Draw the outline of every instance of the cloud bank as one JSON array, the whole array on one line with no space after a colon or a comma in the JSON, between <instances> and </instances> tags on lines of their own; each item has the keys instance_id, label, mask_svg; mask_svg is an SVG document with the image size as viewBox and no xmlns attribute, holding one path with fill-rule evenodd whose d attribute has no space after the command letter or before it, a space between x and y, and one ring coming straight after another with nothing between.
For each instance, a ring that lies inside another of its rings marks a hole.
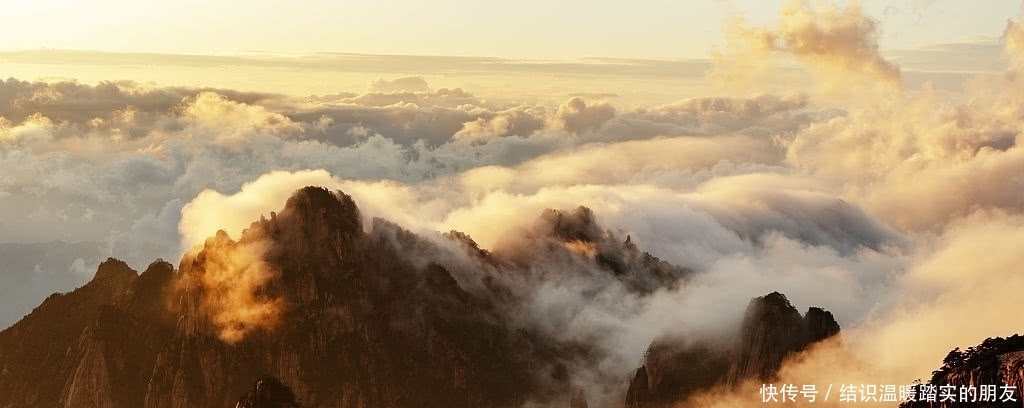
<instances>
[{"instance_id":1,"label":"cloud bank","mask_svg":"<svg viewBox=\"0 0 1024 408\"><path fill-rule=\"evenodd\" d=\"M898 89L902 80L899 66L889 61L881 55L878 43L878 23L864 12L858 1L851 2L844 7L800 0L794 0L783 6L776 28L761 28L747 27L741 14L734 15L726 27L728 41L725 49L716 50L713 56L716 63L712 74L720 80L746 82L774 66L770 60L774 54L794 57L813 73L825 87L850 87L851 79L858 78L861 85L878 86Z\"/></svg>"},{"instance_id":2,"label":"cloud bank","mask_svg":"<svg viewBox=\"0 0 1024 408\"><path fill-rule=\"evenodd\" d=\"M1016 295L1024 285L1012 272L1024 259L1019 237L1024 215L1024 155L1021 148L1021 27L1011 21L1003 38L1009 62L1005 75L973 81L962 103L951 102L927 88L910 90L902 81L899 67L879 54L876 23L859 6L815 10L797 2L783 8L778 26L765 30L734 23L713 75L742 75L777 66L772 54L784 53L800 60L826 85L841 77L877 88L875 96L825 104L805 94L689 98L666 104L626 107L576 96L554 105L489 101L463 89L432 88L420 77L373 81L365 91L302 98L227 90L145 86L127 82L99 83L3 81L0 89L0 210L17 216L0 220L0 242L103 240L103 251L139 267L159 257L173 259L223 230L234 239L251 221L278 209L293 190L309 184L344 190L359 204L369 232L378 216L427 235L453 230L465 232L486 250L511 253L537 234L536 222L546 208L570 211L584 204L609 234L694 273L685 285L636 294L619 281L595 279L576 258L546 259L531 266L540 277L567 266L578 272L558 279L519 282L528 299L523 325L593 345L601 358L586 361L584 387L598 401L613 401L652 338L668 333L686 336L718 335L740 317L748 299L777 289L799 305L820 305L832 311L844 329L842 343L815 348L785 367L783 379L813 381L902 384L927 375L950 348L976 344L985 337L1007 334L1024 323L995 314L1023 306ZM275 300L251 298L252 289L275 275L259 265L259 253L225 251L224 259L205 260L224 275L202 284L247 307L219 318L226 342L275 315ZM702 399L705 404L759 403L755 389ZM476 286L470 262L451 257L461 285ZM596 249L577 245L572 252L586 259Z\"/></svg>"}]
</instances>

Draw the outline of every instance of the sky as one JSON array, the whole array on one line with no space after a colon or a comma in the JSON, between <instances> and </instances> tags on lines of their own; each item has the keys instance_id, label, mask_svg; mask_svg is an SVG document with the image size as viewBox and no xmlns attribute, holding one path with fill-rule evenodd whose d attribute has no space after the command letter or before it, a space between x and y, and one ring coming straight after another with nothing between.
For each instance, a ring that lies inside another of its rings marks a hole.
<instances>
[{"instance_id":1,"label":"sky","mask_svg":"<svg viewBox=\"0 0 1024 408\"><path fill-rule=\"evenodd\" d=\"M952 348L974 346L987 337L1011 335L1024 327L1024 315L998 312L1021 309L1024 286L1024 175L1024 34L1018 2L902 1L829 4L793 1L735 2L520 2L359 2L254 2L240 8L228 2L28 2L7 5L0 22L0 119L0 328L15 323L50 293L68 291L90 280L100 260L114 256L141 270L158 257L173 262L222 228L233 238L258 217L280 209L292 190L311 184L344 190L359 205L369 230L373 217L384 217L425 236L455 229L468 234L485 249L519 247L545 209L591 208L600 225L662 259L697 273L691 285L627 297L613 281L534 281L530 319L561 330L557 335L592 339L610 358L593 367L601 378L627 378L654 337L680 332L702 336L739 319L749 298L778 290L799 307L820 306L834 312L845 337L787 366L784 376L790 380L902 384L928 375ZM755 389L719 399L719 406L742 406ZM592 383L587 394L614 397L615 385ZM539 263L537 269L557 271L559 265ZM471 287L473 274L458 276Z\"/></svg>"},{"instance_id":2,"label":"sky","mask_svg":"<svg viewBox=\"0 0 1024 408\"><path fill-rule=\"evenodd\" d=\"M706 58L711 47L721 43L722 22L734 11L740 11L754 24L774 24L784 0L734 1L609 0L597 2L581 0L554 2L538 0L506 1L447 0L443 1L390 0L367 2L319 0L302 1L260 0L245 2L188 0L156 3L125 0L101 0L79 1L42 0L6 3L0 21L1 49L7 51L44 48L132 52L199 54L229 54L249 52L295 53L330 52L381 54L482 56L535 59L598 57L671 59ZM883 49L910 49L935 44L998 38L1007 19L1020 15L1020 1L1004 0L969 2L950 0L868 0L862 6L884 26L879 41Z\"/></svg>"}]
</instances>

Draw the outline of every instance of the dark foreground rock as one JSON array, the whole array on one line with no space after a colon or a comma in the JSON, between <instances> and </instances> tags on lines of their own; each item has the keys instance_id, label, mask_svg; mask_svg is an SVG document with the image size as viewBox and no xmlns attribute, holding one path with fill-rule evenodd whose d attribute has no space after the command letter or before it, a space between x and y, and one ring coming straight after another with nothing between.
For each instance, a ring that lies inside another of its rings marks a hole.
<instances>
[{"instance_id":1,"label":"dark foreground rock","mask_svg":"<svg viewBox=\"0 0 1024 408\"><path fill-rule=\"evenodd\" d=\"M970 347L966 350L954 349L943 359L943 366L936 370L928 382L916 386L913 400L902 403L899 408L967 408L971 407L1018 408L1024 406L1021 390L1024 386L1024 336L1014 335L1006 338L988 338L976 347ZM953 397L944 396L944 389L953 393ZM966 389L965 395L960 394L960 389Z\"/></svg>"},{"instance_id":2,"label":"dark foreground rock","mask_svg":"<svg viewBox=\"0 0 1024 408\"><path fill-rule=\"evenodd\" d=\"M278 378L270 376L264 376L257 380L250 391L245 394L234 407L237 408L303 408L290 388L286 385Z\"/></svg>"}]
</instances>

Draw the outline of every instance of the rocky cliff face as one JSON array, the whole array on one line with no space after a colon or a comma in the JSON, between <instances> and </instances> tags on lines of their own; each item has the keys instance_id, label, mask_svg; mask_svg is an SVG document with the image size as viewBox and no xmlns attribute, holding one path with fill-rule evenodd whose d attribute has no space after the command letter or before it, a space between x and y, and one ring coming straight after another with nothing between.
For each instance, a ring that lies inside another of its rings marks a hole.
<instances>
[{"instance_id":1,"label":"rocky cliff face","mask_svg":"<svg viewBox=\"0 0 1024 408\"><path fill-rule=\"evenodd\" d=\"M588 407L583 390L574 388L572 368L593 351L517 324L515 314L523 295L505 283L545 273L532 266L526 252L489 253L477 247L468 236L453 231L443 239L447 244L420 237L383 220L375 220L371 232L363 232L361 215L348 195L307 187L293 194L282 211L253 223L236 241L221 232L182 258L177 271L170 263L156 261L140 274L113 258L102 264L93 281L75 291L51 296L25 319L0 334L0 407L133 407L162 408L283 406L298 401L308 407L507 407L546 401L567 401L571 407ZM590 211L582 207L573 213L550 211L541 216L531 241L524 247L538 258L560 258L564 265L585 265L592 278L613 279L639 294L675 284L689 273L638 250L634 245L596 227ZM451 261L452 251L462 251L458 261ZM273 375L256 381L257 372Z\"/></svg>"},{"instance_id":2,"label":"rocky cliff face","mask_svg":"<svg viewBox=\"0 0 1024 408\"><path fill-rule=\"evenodd\" d=\"M29 315L0 334L0 407L59 407L66 380L73 377L78 369L78 361L73 356L80 352L84 346L81 340L87 329L106 317L103 306L113 304L115 299L137 280L137 274L122 262L110 259L100 265L92 281L71 293L51 295ZM108 402L104 397L97 397L96 405ZM104 378L97 378L95 382L103 382Z\"/></svg>"},{"instance_id":3,"label":"rocky cliff face","mask_svg":"<svg viewBox=\"0 0 1024 408\"><path fill-rule=\"evenodd\" d=\"M437 406L511 406L522 402L525 396L544 392L542 385L558 384L559 379L530 369L534 356L516 353L531 340L512 332L487 300L465 293L443 266L429 262L419 268L399 252L392 239L416 240L412 235L396 228L365 235L359 213L349 197L317 189L306 189L291 198L282 212L253 224L236 243L222 235L208 240L203 250L181 264L181 309L174 342L158 353L146 407L229 406L229 398L252 380L246 374L257 372L275 373L311 406L364 407ZM264 274L264 280L256 283L253 298L232 293L237 278L229 271L225 280L216 276L223 265L253 274ZM253 313L260 320L250 321L246 314Z\"/></svg>"},{"instance_id":4,"label":"rocky cliff face","mask_svg":"<svg viewBox=\"0 0 1024 408\"><path fill-rule=\"evenodd\" d=\"M753 299L748 306L740 333L739 342L727 381L731 384L750 378L768 381L777 372L785 358L795 352L801 351L809 345L838 333L840 328L830 312L812 306L803 318L784 296L776 291L763 297Z\"/></svg>"},{"instance_id":5,"label":"rocky cliff face","mask_svg":"<svg viewBox=\"0 0 1024 408\"><path fill-rule=\"evenodd\" d=\"M631 240L631 236L621 239L612 232L601 229L591 209L581 206L572 211L545 210L520 241L500 250L498 256L519 266L527 267L540 263L571 265L581 259L594 263L602 270L619 281L633 293L647 294L662 288L670 288L682 283L691 271L670 264L642 251Z\"/></svg>"},{"instance_id":6,"label":"rocky cliff face","mask_svg":"<svg viewBox=\"0 0 1024 408\"><path fill-rule=\"evenodd\" d=\"M831 314L814 306L802 317L782 293L774 292L765 296L752 299L747 309L736 342L731 346L699 340L675 339L658 339L648 348L644 362L629 385L626 398L626 407L670 407L697 391L719 385L734 385L743 380L752 379L770 381L787 357L806 348L813 343L837 334L840 328Z\"/></svg>"},{"instance_id":7,"label":"rocky cliff face","mask_svg":"<svg viewBox=\"0 0 1024 408\"><path fill-rule=\"evenodd\" d=\"M278 378L270 376L264 376L256 381L251 390L244 395L235 406L235 408L301 408L301 406L292 390Z\"/></svg>"},{"instance_id":8,"label":"rocky cliff face","mask_svg":"<svg viewBox=\"0 0 1024 408\"><path fill-rule=\"evenodd\" d=\"M944 359L943 366L934 372L930 380L925 384L918 385L913 400L902 403L900 408L926 408L993 407L1018 408L1024 405L1024 399L1021 392L1024 388L1024 336L1015 335L1007 338L988 338L976 347L971 347L966 350L954 349ZM945 401L937 389L944 386L954 386L955 402ZM961 401L959 392L961 387L975 387L974 392L966 397L972 401ZM994 395L989 393L982 399L982 393L976 388L982 385L995 386ZM1004 398L1004 386L1011 386L1011 393ZM926 398L928 394L934 395L932 399ZM924 387L935 387L929 391Z\"/></svg>"}]
</instances>

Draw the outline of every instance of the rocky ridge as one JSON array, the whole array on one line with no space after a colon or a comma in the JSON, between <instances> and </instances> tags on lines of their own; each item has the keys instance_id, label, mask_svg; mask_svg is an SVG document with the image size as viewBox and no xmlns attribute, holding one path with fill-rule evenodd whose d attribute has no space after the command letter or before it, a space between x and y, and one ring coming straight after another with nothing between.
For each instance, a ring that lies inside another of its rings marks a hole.
<instances>
[{"instance_id":1,"label":"rocky ridge","mask_svg":"<svg viewBox=\"0 0 1024 408\"><path fill-rule=\"evenodd\" d=\"M931 378L926 383L916 385L913 400L901 403L899 408L946 408L979 407L1006 408L1024 406L1024 399L1021 392L1024 388L1024 336L1015 335L1005 338L998 337L987 339L977 346L962 350L958 348L951 350L943 360L943 366L933 372ZM941 387L949 387L956 391L954 401L949 401L942 397ZM968 389L967 401L961 400L960 388ZM980 386L992 387L992 392L981 393Z\"/></svg>"},{"instance_id":2,"label":"rocky ridge","mask_svg":"<svg viewBox=\"0 0 1024 408\"><path fill-rule=\"evenodd\" d=\"M480 249L467 235L455 232L442 237L448 244L415 235L385 220L374 220L371 232L364 231L360 212L349 196L309 186L296 192L281 211L256 221L235 240L220 232L183 258L177 268L158 260L140 274L114 258L103 263L92 281L75 291L51 296L31 314L0 335L0 407L138 407L157 408L263 406L261 390L286 384L305 406L356 407L500 407L563 399L575 406L588 406L584 392L574 387L569 364L591 352L512 323L509 310L522 296L501 278L519 279L536 271L511 256L499 256ZM647 283L681 279L686 271L669 265L598 229L588 209L571 212L547 212L538 221L536 244L550 246L542 256L568 259L581 273L602 274L645 291ZM569 242L598 249L585 255L572 251ZM253 392L253 373L272 373L275 380L259 379ZM459 252L459 262L450 262L452 248ZM488 270L470 281L474 269Z\"/></svg>"},{"instance_id":3,"label":"rocky ridge","mask_svg":"<svg viewBox=\"0 0 1024 408\"><path fill-rule=\"evenodd\" d=\"M589 400L578 371L601 358L599 350L523 323L520 314L531 295L529 285L558 280L604 285L615 284L638 296L684 284L690 273L640 250L636 244L598 226L594 214L584 206L571 211L546 210L516 243L491 251L481 249L468 235L455 231L434 238L420 236L379 218L364 232L362 216L350 196L310 186L295 192L282 209L253 223L236 241L221 231L184 256L177 267L158 259L140 274L114 258L101 264L93 280L75 291L50 296L28 316L0 335L0 407L129 407L133 408L238 407L516 407L531 404L579 407L617 405ZM717 382L771 374L787 355L839 331L830 313L814 307L802 318L780 293L752 300L735 350L722 352L712 347L655 342L627 392L631 404L665 401Z\"/></svg>"},{"instance_id":4,"label":"rocky ridge","mask_svg":"<svg viewBox=\"0 0 1024 408\"><path fill-rule=\"evenodd\" d=\"M630 383L626 396L626 407L670 407L697 391L721 385L730 386L747 379L772 380L786 358L814 343L838 334L840 329L831 313L813 306L803 317L782 293L774 292L750 301L737 338L730 346L708 341L666 338L655 340L647 350L644 361Z\"/></svg>"}]
</instances>

